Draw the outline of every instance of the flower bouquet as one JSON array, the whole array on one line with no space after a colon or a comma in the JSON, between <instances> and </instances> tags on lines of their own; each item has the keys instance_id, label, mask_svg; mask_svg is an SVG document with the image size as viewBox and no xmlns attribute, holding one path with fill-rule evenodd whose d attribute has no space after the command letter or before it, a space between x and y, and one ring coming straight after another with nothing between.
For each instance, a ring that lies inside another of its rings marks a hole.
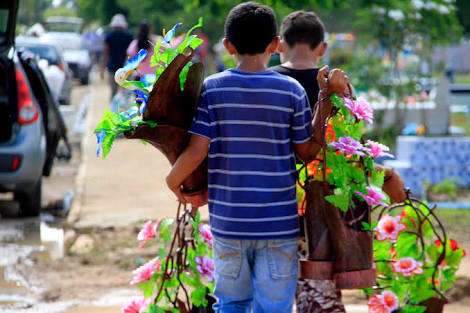
<instances>
[{"instance_id":1,"label":"flower bouquet","mask_svg":"<svg viewBox=\"0 0 470 313\"><path fill-rule=\"evenodd\" d=\"M210 295L214 287L214 265L212 249L212 236L209 225L200 225L199 212L193 218L187 210L180 211L181 205L178 210L178 217L176 221L172 219L160 220L155 223L148 221L139 233L137 239L141 241L140 248L149 240L159 239L162 244L157 256L133 271L134 276L129 285L138 287L142 294L134 298L122 308L122 313L160 313L173 312L186 313L193 312L198 313L213 312L211 306L216 300ZM164 247L171 247L167 251Z\"/></svg>"},{"instance_id":2,"label":"flower bouquet","mask_svg":"<svg viewBox=\"0 0 470 313\"><path fill-rule=\"evenodd\" d=\"M364 123L373 123L372 109L364 100L351 97L339 97L333 93L329 99L333 105L332 114L327 118L321 120L326 122L321 130L323 135L322 149L315 161L300 167L298 190L299 209L300 215L305 214L305 228L308 251L307 260L300 260L300 278L319 280L330 280L334 279L338 288L361 288L375 284L375 273L372 256L372 242L373 236L370 224L370 209L372 205L388 206L389 200L387 195L381 191L384 180L385 171L376 171L373 162L374 158L387 155L388 148L378 143L370 141L365 142L362 138ZM326 99L320 95L321 100L317 106L320 111Z\"/></svg>"},{"instance_id":3,"label":"flower bouquet","mask_svg":"<svg viewBox=\"0 0 470 313\"><path fill-rule=\"evenodd\" d=\"M189 142L190 136L187 131L197 110L197 104L202 87L204 70L202 63L190 63L195 50L203 40L191 34L194 29L203 25L201 17L198 23L186 33L184 39L176 48L171 46L170 42L181 23L177 24L154 44L154 53L151 58L151 66L155 67L155 75L144 75L137 81L128 81L131 74L138 71L140 62L147 57L148 51L142 50L126 62L124 67L115 72L115 80L121 86L134 92L136 96L135 101L129 109L116 112L105 110L102 120L94 130L97 137L97 155L107 156L116 137L123 134L129 139L140 139L151 144L165 155L172 165ZM137 236L143 246L147 240L158 237L162 240L162 247L158 250L158 255L134 271L134 277L130 283L141 289L143 295L135 298L122 309L123 313L211 312L211 295L214 278L214 264L212 259L211 240L212 236L207 226L200 226L199 213L190 211L180 203L175 220L166 220L153 224L150 220ZM189 195L204 195L207 190L207 163L203 162L183 183L183 191Z\"/></svg>"},{"instance_id":4,"label":"flower bouquet","mask_svg":"<svg viewBox=\"0 0 470 313\"><path fill-rule=\"evenodd\" d=\"M407 313L442 313L444 305L447 301L445 294L456 279L455 275L465 251L460 248L455 240L449 239L442 224L434 212L434 208L429 208L425 203L409 198L405 203L393 205L387 208L382 208L379 213L375 229L374 250L374 258L377 270L377 285L374 289L370 288L365 290L368 297L369 313L390 313L396 311Z\"/></svg>"},{"instance_id":5,"label":"flower bouquet","mask_svg":"<svg viewBox=\"0 0 470 313\"><path fill-rule=\"evenodd\" d=\"M202 19L199 19L199 23L187 32L183 41L175 48L169 45L171 40L181 23L177 24L159 40L154 44L154 53L151 58L151 66L155 67L156 75L143 75L139 81L127 81L131 73L138 72L139 63L147 56L147 51L142 50L127 61L124 67L115 72L115 80L120 86L133 91L136 95L136 100L128 111L113 112L105 110L102 120L95 129L98 143L97 154L102 150L104 158L109 152L114 140L118 135L123 134L129 139L140 139L151 144L165 155L171 164L173 164L189 142L190 137L187 132L195 115L204 77L204 71L203 64L190 62L194 54L194 50L202 43L202 39L190 34L194 29L202 26ZM203 162L183 183L184 191L190 194L204 193L207 188L207 163Z\"/></svg>"}]
</instances>

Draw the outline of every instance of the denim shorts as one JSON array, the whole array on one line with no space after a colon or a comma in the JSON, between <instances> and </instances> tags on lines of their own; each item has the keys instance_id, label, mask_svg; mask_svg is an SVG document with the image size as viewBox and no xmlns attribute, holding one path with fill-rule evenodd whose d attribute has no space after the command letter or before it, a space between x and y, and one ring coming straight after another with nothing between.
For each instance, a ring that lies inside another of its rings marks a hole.
<instances>
[{"instance_id":1,"label":"denim shorts","mask_svg":"<svg viewBox=\"0 0 470 313\"><path fill-rule=\"evenodd\" d=\"M264 312L275 313L283 313L292 312L294 298L297 279L297 238L265 240L239 240L214 237L213 242L216 281L214 293L219 300L214 306L214 310L221 313L248 312L260 313Z\"/></svg>"}]
</instances>

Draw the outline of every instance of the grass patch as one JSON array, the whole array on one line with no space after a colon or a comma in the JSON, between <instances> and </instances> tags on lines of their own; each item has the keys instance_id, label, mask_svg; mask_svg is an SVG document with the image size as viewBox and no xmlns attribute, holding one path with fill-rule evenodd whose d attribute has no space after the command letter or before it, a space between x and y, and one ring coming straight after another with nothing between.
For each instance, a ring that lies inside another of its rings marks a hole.
<instances>
[{"instance_id":1,"label":"grass patch","mask_svg":"<svg viewBox=\"0 0 470 313\"><path fill-rule=\"evenodd\" d=\"M456 73L455 76L455 83L458 84L470 84L470 73Z\"/></svg>"},{"instance_id":2,"label":"grass patch","mask_svg":"<svg viewBox=\"0 0 470 313\"><path fill-rule=\"evenodd\" d=\"M461 113L459 114L452 114L451 117L451 125L460 127L464 129L465 131L466 136L470 136L470 116Z\"/></svg>"},{"instance_id":3,"label":"grass patch","mask_svg":"<svg viewBox=\"0 0 470 313\"><path fill-rule=\"evenodd\" d=\"M441 221L447 233L447 236L458 241L466 242L470 242L470 232L467 230L470 229L470 210L441 209L437 208L435 213Z\"/></svg>"}]
</instances>

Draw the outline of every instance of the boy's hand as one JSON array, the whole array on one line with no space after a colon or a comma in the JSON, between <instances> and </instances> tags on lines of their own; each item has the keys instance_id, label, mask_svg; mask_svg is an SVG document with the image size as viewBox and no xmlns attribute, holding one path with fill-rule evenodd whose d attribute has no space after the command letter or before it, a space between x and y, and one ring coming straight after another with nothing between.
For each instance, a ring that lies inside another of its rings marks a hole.
<instances>
[{"instance_id":1,"label":"boy's hand","mask_svg":"<svg viewBox=\"0 0 470 313\"><path fill-rule=\"evenodd\" d=\"M175 181L173 176L171 174L167 176L166 181L168 188L175 194L178 199L178 200L184 204L188 203L187 202L182 192L181 185L181 184Z\"/></svg>"},{"instance_id":2,"label":"boy's hand","mask_svg":"<svg viewBox=\"0 0 470 313\"><path fill-rule=\"evenodd\" d=\"M389 171L386 171L386 180L383 185L382 189L389 197L391 203L400 203L406 201L406 195L405 190L404 183L401 177L395 172L393 170Z\"/></svg>"},{"instance_id":3,"label":"boy's hand","mask_svg":"<svg viewBox=\"0 0 470 313\"><path fill-rule=\"evenodd\" d=\"M349 82L348 78L345 72L339 69L334 69L329 73L328 78L328 87L327 94L330 95L335 92L338 96L342 96L348 86ZM320 76L320 71L319 74Z\"/></svg>"}]
</instances>

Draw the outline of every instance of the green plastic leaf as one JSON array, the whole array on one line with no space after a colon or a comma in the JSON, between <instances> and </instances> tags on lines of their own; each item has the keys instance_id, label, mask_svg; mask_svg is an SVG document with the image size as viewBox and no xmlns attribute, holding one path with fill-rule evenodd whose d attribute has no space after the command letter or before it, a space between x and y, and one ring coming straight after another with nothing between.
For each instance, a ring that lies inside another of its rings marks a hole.
<instances>
[{"instance_id":1,"label":"green plastic leaf","mask_svg":"<svg viewBox=\"0 0 470 313\"><path fill-rule=\"evenodd\" d=\"M390 250L393 244L389 241L380 241L374 240L373 249L374 247L374 259L377 260L385 260L390 258Z\"/></svg>"},{"instance_id":2,"label":"green plastic leaf","mask_svg":"<svg viewBox=\"0 0 470 313\"><path fill-rule=\"evenodd\" d=\"M454 251L451 251L450 255L446 256L445 260L446 260L448 266L454 266L458 267L459 266L463 255L462 250L463 249L458 249Z\"/></svg>"},{"instance_id":3,"label":"green plastic leaf","mask_svg":"<svg viewBox=\"0 0 470 313\"><path fill-rule=\"evenodd\" d=\"M377 172L378 171L372 171L371 177L370 180L371 185L373 185L380 189L383 185L384 183L385 171L381 171Z\"/></svg>"},{"instance_id":4,"label":"green plastic leaf","mask_svg":"<svg viewBox=\"0 0 470 313\"><path fill-rule=\"evenodd\" d=\"M129 81L122 84L122 87L128 87L133 86L139 89L144 89L146 86L144 82L136 81Z\"/></svg>"},{"instance_id":5,"label":"green plastic leaf","mask_svg":"<svg viewBox=\"0 0 470 313\"><path fill-rule=\"evenodd\" d=\"M110 151L112 147L113 143L116 138L118 134L117 134L113 132L106 132L106 135L104 141L103 139L102 147L103 157L105 160Z\"/></svg>"},{"instance_id":6,"label":"green plastic leaf","mask_svg":"<svg viewBox=\"0 0 470 313\"><path fill-rule=\"evenodd\" d=\"M413 288L413 290L411 290L411 293L409 298L412 303L419 303L428 299L436 295L436 291L432 289L428 288Z\"/></svg>"},{"instance_id":7,"label":"green plastic leaf","mask_svg":"<svg viewBox=\"0 0 470 313\"><path fill-rule=\"evenodd\" d=\"M190 297L191 302L195 305L193 306L207 306L207 299L205 298L206 294L206 287L204 286L201 287L203 288L199 288L192 291Z\"/></svg>"},{"instance_id":8,"label":"green plastic leaf","mask_svg":"<svg viewBox=\"0 0 470 313\"><path fill-rule=\"evenodd\" d=\"M395 248L397 256L400 258L407 257L411 257L417 259L419 256L418 246L416 245L417 239L418 237L414 234L401 232L397 239Z\"/></svg>"},{"instance_id":9,"label":"green plastic leaf","mask_svg":"<svg viewBox=\"0 0 470 313\"><path fill-rule=\"evenodd\" d=\"M145 281L137 284L136 285L143 293L145 298L149 298L153 293L155 285L155 283L150 281Z\"/></svg>"},{"instance_id":10,"label":"green plastic leaf","mask_svg":"<svg viewBox=\"0 0 470 313\"><path fill-rule=\"evenodd\" d=\"M204 40L200 38L196 37L194 38L190 41L189 45L192 49L196 49L198 46L202 44Z\"/></svg>"},{"instance_id":11,"label":"green plastic leaf","mask_svg":"<svg viewBox=\"0 0 470 313\"><path fill-rule=\"evenodd\" d=\"M333 195L326 196L325 199L336 207L340 209L341 211L346 212L349 206L349 193L343 192L340 188L336 188L338 189L335 189L335 194Z\"/></svg>"},{"instance_id":12,"label":"green plastic leaf","mask_svg":"<svg viewBox=\"0 0 470 313\"><path fill-rule=\"evenodd\" d=\"M186 81L190 66L194 63L191 62L188 62L183 68L180 73L179 77L180 83L180 89L183 90L184 90L184 85Z\"/></svg>"},{"instance_id":13,"label":"green plastic leaf","mask_svg":"<svg viewBox=\"0 0 470 313\"><path fill-rule=\"evenodd\" d=\"M338 97L335 92L334 94L331 94L330 99L331 103L335 106L340 108L344 106L344 104L342 98Z\"/></svg>"},{"instance_id":14,"label":"green plastic leaf","mask_svg":"<svg viewBox=\"0 0 470 313\"><path fill-rule=\"evenodd\" d=\"M162 44L162 40L160 39L159 39L154 46L154 52L151 58L150 65L152 67L158 66L159 65L160 57L160 49ZM160 75L157 75L157 79L158 77Z\"/></svg>"},{"instance_id":15,"label":"green plastic leaf","mask_svg":"<svg viewBox=\"0 0 470 313\"><path fill-rule=\"evenodd\" d=\"M425 312L427 308L425 306L411 305L405 305L402 309L401 313L423 313Z\"/></svg>"},{"instance_id":16,"label":"green plastic leaf","mask_svg":"<svg viewBox=\"0 0 470 313\"><path fill-rule=\"evenodd\" d=\"M377 221L373 221L371 224L364 222L361 223L363 227L363 230L366 231L372 231L376 227L378 223Z\"/></svg>"}]
</instances>

